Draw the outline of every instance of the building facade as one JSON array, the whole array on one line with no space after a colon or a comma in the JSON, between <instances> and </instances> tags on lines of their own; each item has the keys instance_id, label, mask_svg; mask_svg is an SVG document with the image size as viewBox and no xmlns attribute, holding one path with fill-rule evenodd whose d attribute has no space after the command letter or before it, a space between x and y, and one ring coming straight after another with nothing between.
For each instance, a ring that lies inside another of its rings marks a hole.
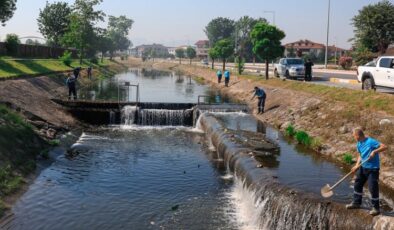
<instances>
[{"instance_id":1,"label":"building facade","mask_svg":"<svg viewBox=\"0 0 394 230\"><path fill-rule=\"evenodd\" d=\"M316 57L322 56L325 55L325 50L326 46L323 44L315 42L305 39L283 45L285 46L285 51L284 55L287 57L290 56L294 56L294 55L302 57L304 55L312 55ZM328 56L331 57L337 56L338 57L343 56L347 50L340 48L336 46L328 46Z\"/></svg>"},{"instance_id":2,"label":"building facade","mask_svg":"<svg viewBox=\"0 0 394 230\"><path fill-rule=\"evenodd\" d=\"M209 41L207 40L200 40L195 43L197 56L200 59L208 59L209 45Z\"/></svg>"},{"instance_id":3,"label":"building facade","mask_svg":"<svg viewBox=\"0 0 394 230\"><path fill-rule=\"evenodd\" d=\"M142 57L145 53L145 55L149 56L153 53L154 53L156 57L166 57L169 55L168 48L160 44L152 44L150 45L142 45L138 46L131 50L131 55L135 57Z\"/></svg>"}]
</instances>

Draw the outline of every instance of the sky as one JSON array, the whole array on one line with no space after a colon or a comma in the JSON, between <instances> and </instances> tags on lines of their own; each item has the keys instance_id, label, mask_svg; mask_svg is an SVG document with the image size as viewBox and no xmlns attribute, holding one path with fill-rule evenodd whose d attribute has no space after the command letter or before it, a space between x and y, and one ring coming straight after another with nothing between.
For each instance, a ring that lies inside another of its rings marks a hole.
<instances>
[{"instance_id":1,"label":"sky","mask_svg":"<svg viewBox=\"0 0 394 230\"><path fill-rule=\"evenodd\" d=\"M253 17L263 17L273 24L273 14L264 11L275 11L275 24L287 34L282 43L294 42L302 38L325 44L326 40L328 5L328 0L195 0L105 0L98 8L102 10L108 15L118 16L124 15L134 20L134 24L130 34L130 38L135 46L142 44L157 43L169 46L193 45L196 41L207 38L203 30L209 21L217 17L225 17L236 20L245 15ZM379 2L379 0L331 0L330 28L329 43L342 48L350 48L351 44L348 40L353 37L353 28L351 24L351 20L363 6ZM13 17L4 28L0 26L0 37L2 41L7 33L17 33L20 37L31 36L43 37L38 31L37 20L39 9L45 8L46 0L17 0L17 9ZM72 4L75 0L57 0ZM99 25L105 27L105 22Z\"/></svg>"}]
</instances>

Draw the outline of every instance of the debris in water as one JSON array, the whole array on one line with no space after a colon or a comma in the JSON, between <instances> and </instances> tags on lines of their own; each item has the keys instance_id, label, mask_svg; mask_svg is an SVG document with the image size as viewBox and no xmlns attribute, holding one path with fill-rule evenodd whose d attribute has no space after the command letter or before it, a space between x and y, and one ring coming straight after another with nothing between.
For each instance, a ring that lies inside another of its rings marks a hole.
<instances>
[{"instance_id":1,"label":"debris in water","mask_svg":"<svg viewBox=\"0 0 394 230\"><path fill-rule=\"evenodd\" d=\"M273 179L277 179L279 177L277 176L272 176Z\"/></svg>"},{"instance_id":2,"label":"debris in water","mask_svg":"<svg viewBox=\"0 0 394 230\"><path fill-rule=\"evenodd\" d=\"M150 222L151 225L155 225L155 222L153 221Z\"/></svg>"},{"instance_id":3,"label":"debris in water","mask_svg":"<svg viewBox=\"0 0 394 230\"><path fill-rule=\"evenodd\" d=\"M200 168L200 164L198 164L198 168Z\"/></svg>"},{"instance_id":4,"label":"debris in water","mask_svg":"<svg viewBox=\"0 0 394 230\"><path fill-rule=\"evenodd\" d=\"M185 174L186 174L186 171L182 172Z\"/></svg>"},{"instance_id":5,"label":"debris in water","mask_svg":"<svg viewBox=\"0 0 394 230\"><path fill-rule=\"evenodd\" d=\"M257 167L258 168L263 168L263 165L262 164L258 164Z\"/></svg>"},{"instance_id":6,"label":"debris in water","mask_svg":"<svg viewBox=\"0 0 394 230\"><path fill-rule=\"evenodd\" d=\"M178 210L179 206L180 205L176 205L172 207L171 206L171 211L175 211Z\"/></svg>"}]
</instances>

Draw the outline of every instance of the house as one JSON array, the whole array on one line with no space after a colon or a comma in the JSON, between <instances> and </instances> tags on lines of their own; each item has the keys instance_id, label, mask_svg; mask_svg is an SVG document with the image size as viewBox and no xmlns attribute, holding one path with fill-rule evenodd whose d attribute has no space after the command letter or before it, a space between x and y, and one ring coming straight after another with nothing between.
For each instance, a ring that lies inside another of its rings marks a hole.
<instances>
[{"instance_id":1,"label":"house","mask_svg":"<svg viewBox=\"0 0 394 230\"><path fill-rule=\"evenodd\" d=\"M156 54L156 57L164 57L168 56L168 48L160 44L152 44L150 45L142 45L138 46L131 50L131 54L136 57L142 57L145 53L145 55L148 54L148 55L153 52Z\"/></svg>"},{"instance_id":2,"label":"house","mask_svg":"<svg viewBox=\"0 0 394 230\"><path fill-rule=\"evenodd\" d=\"M207 40L200 40L195 43L196 49L197 57L201 59L208 59L209 45L209 41Z\"/></svg>"},{"instance_id":3,"label":"house","mask_svg":"<svg viewBox=\"0 0 394 230\"><path fill-rule=\"evenodd\" d=\"M171 55L175 56L176 54L176 52L175 52L177 48L175 47L167 47L168 53Z\"/></svg>"},{"instance_id":4,"label":"house","mask_svg":"<svg viewBox=\"0 0 394 230\"><path fill-rule=\"evenodd\" d=\"M323 44L315 42L305 39L283 45L285 46L285 54L283 55L287 56L291 55L291 53L297 54L300 56L306 55L306 54L310 55L314 55L315 57L324 56L325 54L325 50L326 46ZM339 56L337 57L344 55L347 50L334 46L328 46L328 56L330 57Z\"/></svg>"}]
</instances>

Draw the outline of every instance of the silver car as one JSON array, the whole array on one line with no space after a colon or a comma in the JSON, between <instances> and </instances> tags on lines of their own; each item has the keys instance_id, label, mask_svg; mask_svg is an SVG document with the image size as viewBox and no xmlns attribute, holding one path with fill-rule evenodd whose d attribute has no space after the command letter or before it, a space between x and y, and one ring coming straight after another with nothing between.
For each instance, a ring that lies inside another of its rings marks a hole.
<instances>
[{"instance_id":1,"label":"silver car","mask_svg":"<svg viewBox=\"0 0 394 230\"><path fill-rule=\"evenodd\" d=\"M281 59L280 59L278 64L275 65L274 74L275 76L279 77L283 77L296 79L299 78L304 77L305 73L304 61L302 59L298 58L283 58Z\"/></svg>"}]
</instances>

